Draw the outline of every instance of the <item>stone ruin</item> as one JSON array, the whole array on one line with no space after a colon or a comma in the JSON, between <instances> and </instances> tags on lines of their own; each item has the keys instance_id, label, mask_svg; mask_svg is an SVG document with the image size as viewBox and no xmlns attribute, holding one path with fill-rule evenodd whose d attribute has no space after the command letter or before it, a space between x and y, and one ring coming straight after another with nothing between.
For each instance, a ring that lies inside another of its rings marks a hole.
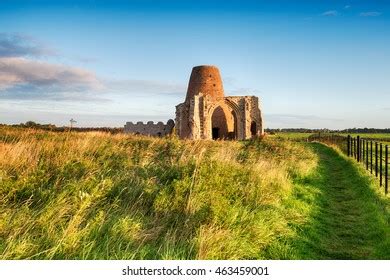
<instances>
[{"instance_id":1,"label":"stone ruin","mask_svg":"<svg viewBox=\"0 0 390 280\"><path fill-rule=\"evenodd\" d=\"M255 138L263 134L263 120L258 97L254 96L224 96L224 91L221 77L218 68L214 66L202 65L202 66L193 67L188 86L186 97L184 102L176 106L176 116L175 123L170 119L165 126L161 121L157 125L150 121L146 125L141 122L135 124L128 122L125 126L125 132L146 135L163 136L172 133L174 127L179 138L184 139L232 139L241 140Z\"/></svg>"},{"instance_id":2,"label":"stone ruin","mask_svg":"<svg viewBox=\"0 0 390 280\"><path fill-rule=\"evenodd\" d=\"M127 122L125 126L124 127L124 132L126 133L130 133L142 135L155 136L161 137L172 133L174 126L174 121L171 119L167 121L167 124L162 123L164 122L159 122L155 125L153 121L150 121L145 124L142 122L138 122L135 124L131 122Z\"/></svg>"},{"instance_id":3,"label":"stone ruin","mask_svg":"<svg viewBox=\"0 0 390 280\"><path fill-rule=\"evenodd\" d=\"M214 66L198 66L193 68L188 87L186 98L184 102L176 106L176 121L175 128L177 133L180 138L195 139L233 139L240 140L254 138L263 134L263 128L262 115L259 106L259 101L257 97L253 96L224 96L223 86L220 74L218 68Z\"/></svg>"}]
</instances>

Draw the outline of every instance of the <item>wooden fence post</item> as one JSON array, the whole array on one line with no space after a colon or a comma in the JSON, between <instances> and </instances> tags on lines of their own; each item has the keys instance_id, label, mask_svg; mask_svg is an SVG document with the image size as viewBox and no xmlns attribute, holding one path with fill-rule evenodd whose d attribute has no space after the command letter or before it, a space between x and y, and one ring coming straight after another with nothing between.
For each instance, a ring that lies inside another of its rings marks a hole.
<instances>
[{"instance_id":1,"label":"wooden fence post","mask_svg":"<svg viewBox=\"0 0 390 280\"><path fill-rule=\"evenodd\" d=\"M372 154L373 144L371 139L370 144L370 163L371 175L373 171L373 165L372 167L373 163L373 152Z\"/></svg>"},{"instance_id":2,"label":"wooden fence post","mask_svg":"<svg viewBox=\"0 0 390 280\"><path fill-rule=\"evenodd\" d=\"M369 160L368 151L368 141L366 141L366 170L368 170L368 158Z\"/></svg>"},{"instance_id":3,"label":"wooden fence post","mask_svg":"<svg viewBox=\"0 0 390 280\"><path fill-rule=\"evenodd\" d=\"M379 158L380 162L380 186L382 186L382 177L383 173L382 172L382 143L380 143L380 160Z\"/></svg>"},{"instance_id":4,"label":"wooden fence post","mask_svg":"<svg viewBox=\"0 0 390 280\"><path fill-rule=\"evenodd\" d=\"M388 190L388 145L386 145L385 150L385 193L387 196Z\"/></svg>"},{"instance_id":5,"label":"wooden fence post","mask_svg":"<svg viewBox=\"0 0 390 280\"><path fill-rule=\"evenodd\" d=\"M357 161L360 162L360 136L357 136Z\"/></svg>"},{"instance_id":6,"label":"wooden fence post","mask_svg":"<svg viewBox=\"0 0 390 280\"><path fill-rule=\"evenodd\" d=\"M379 143L375 142L375 176L378 177L378 144Z\"/></svg>"}]
</instances>

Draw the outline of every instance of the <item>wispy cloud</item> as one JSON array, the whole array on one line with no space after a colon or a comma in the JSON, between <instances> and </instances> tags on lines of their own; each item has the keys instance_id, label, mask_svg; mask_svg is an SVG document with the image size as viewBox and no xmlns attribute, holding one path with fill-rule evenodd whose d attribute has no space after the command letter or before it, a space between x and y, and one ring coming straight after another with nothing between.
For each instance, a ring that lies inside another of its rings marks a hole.
<instances>
[{"instance_id":1,"label":"wispy cloud","mask_svg":"<svg viewBox=\"0 0 390 280\"><path fill-rule=\"evenodd\" d=\"M71 58L69 59L73 60L86 64L90 64L98 62L98 59L94 57L87 57L74 55L69 57Z\"/></svg>"},{"instance_id":2,"label":"wispy cloud","mask_svg":"<svg viewBox=\"0 0 390 280\"><path fill-rule=\"evenodd\" d=\"M61 101L65 100L82 101L109 101L107 96L111 94L136 97L147 97L163 95L166 96L185 96L186 88L186 84L181 84L150 80L138 80L134 79L122 80L114 80L100 79L92 72L79 68L33 60L27 58L7 57L0 58L0 99L17 100L52 100Z\"/></svg>"},{"instance_id":3,"label":"wispy cloud","mask_svg":"<svg viewBox=\"0 0 390 280\"><path fill-rule=\"evenodd\" d=\"M42 94L45 92L49 92L53 94L61 92L82 92L101 89L103 86L94 73L88 71L83 69L75 68L62 65L47 63L19 57L2 57L0 60L0 96L5 95L9 96L13 93L29 92L31 94Z\"/></svg>"},{"instance_id":4,"label":"wispy cloud","mask_svg":"<svg viewBox=\"0 0 390 280\"><path fill-rule=\"evenodd\" d=\"M351 5L346 5L345 4L344 9L350 9L351 7Z\"/></svg>"},{"instance_id":5,"label":"wispy cloud","mask_svg":"<svg viewBox=\"0 0 390 280\"><path fill-rule=\"evenodd\" d=\"M326 12L322 13L322 16L332 17L333 16L337 16L339 15L338 11L334 10L330 10L328 11L324 11Z\"/></svg>"},{"instance_id":6,"label":"wispy cloud","mask_svg":"<svg viewBox=\"0 0 390 280\"><path fill-rule=\"evenodd\" d=\"M45 103L51 101L60 102L64 101L75 102L79 102L100 103L105 103L113 101L103 94L92 91L80 92L56 92L43 90L29 85L25 85L23 86L18 86L6 91L0 93L0 100L15 101L44 101Z\"/></svg>"},{"instance_id":7,"label":"wispy cloud","mask_svg":"<svg viewBox=\"0 0 390 280\"><path fill-rule=\"evenodd\" d=\"M145 94L149 96L162 94L167 95L167 94L172 95L185 95L186 91L186 84L181 84L151 80L146 80L128 79L126 80L108 80L104 81L106 89L112 93L124 93L128 95L140 95L145 96Z\"/></svg>"},{"instance_id":8,"label":"wispy cloud","mask_svg":"<svg viewBox=\"0 0 390 280\"><path fill-rule=\"evenodd\" d=\"M304 122L308 121L310 122L314 120L319 121L341 121L341 119L333 118L327 118L319 116L313 115L307 115L287 114L267 114L267 118L268 120L277 121L283 121L287 123L294 122Z\"/></svg>"},{"instance_id":9,"label":"wispy cloud","mask_svg":"<svg viewBox=\"0 0 390 280\"><path fill-rule=\"evenodd\" d=\"M226 77L222 77L223 83L225 85L229 86L233 86L237 83L237 79L235 77L229 76L224 76Z\"/></svg>"},{"instance_id":10,"label":"wispy cloud","mask_svg":"<svg viewBox=\"0 0 390 280\"><path fill-rule=\"evenodd\" d=\"M49 47L36 38L25 34L11 33L0 33L0 57L26 57L31 58L54 57L52 56L64 58L75 61L81 62L86 64L93 63L97 61L97 59L92 57L87 57L76 55L70 55L66 56L62 54L57 50Z\"/></svg>"},{"instance_id":11,"label":"wispy cloud","mask_svg":"<svg viewBox=\"0 0 390 280\"><path fill-rule=\"evenodd\" d=\"M56 51L53 50L44 45L37 40L30 36L18 34L0 33L0 57L23 57L27 56L34 57L40 57L44 56L55 55Z\"/></svg>"},{"instance_id":12,"label":"wispy cloud","mask_svg":"<svg viewBox=\"0 0 390 280\"><path fill-rule=\"evenodd\" d=\"M251 88L236 88L231 90L225 91L225 95L239 96L250 95L255 95L259 96L263 94L263 92L259 90Z\"/></svg>"},{"instance_id":13,"label":"wispy cloud","mask_svg":"<svg viewBox=\"0 0 390 280\"><path fill-rule=\"evenodd\" d=\"M56 52L46 47L30 36L17 34L0 33L0 99L7 100L26 100L65 101L69 100L76 101L88 101L95 102L111 100L109 95L120 95L128 97L148 97L161 95L161 94L173 96L177 95L184 96L186 91L186 85L159 81L130 79L126 80L109 80L102 78L98 78L95 73L81 68L72 67L67 65L44 62L40 58L46 56L59 56ZM75 57L76 60L87 63L94 62L94 59Z\"/></svg>"},{"instance_id":14,"label":"wispy cloud","mask_svg":"<svg viewBox=\"0 0 390 280\"><path fill-rule=\"evenodd\" d=\"M381 12L371 11L369 12L363 12L359 14L360 16L365 17L376 17L381 15L382 14Z\"/></svg>"},{"instance_id":15,"label":"wispy cloud","mask_svg":"<svg viewBox=\"0 0 390 280\"><path fill-rule=\"evenodd\" d=\"M40 61L38 59L49 56L58 56L57 52L41 43L33 37L26 35L7 33L0 33L0 99L15 100L101 100L105 98L93 96L92 92L103 88L102 84L92 72L83 69L57 64Z\"/></svg>"}]
</instances>

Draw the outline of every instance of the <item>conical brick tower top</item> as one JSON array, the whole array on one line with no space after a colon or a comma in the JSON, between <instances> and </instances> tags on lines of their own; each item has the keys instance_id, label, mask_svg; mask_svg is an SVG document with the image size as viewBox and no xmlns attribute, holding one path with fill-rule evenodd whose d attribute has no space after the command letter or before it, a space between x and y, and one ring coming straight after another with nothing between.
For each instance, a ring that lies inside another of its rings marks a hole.
<instances>
[{"instance_id":1,"label":"conical brick tower top","mask_svg":"<svg viewBox=\"0 0 390 280\"><path fill-rule=\"evenodd\" d=\"M219 70L216 66L206 65L200 65L202 66L197 66L193 68L190 78L186 97L186 101L199 94L199 93L203 93L204 96L210 96L212 100L220 97L224 97L224 93L222 81Z\"/></svg>"}]
</instances>

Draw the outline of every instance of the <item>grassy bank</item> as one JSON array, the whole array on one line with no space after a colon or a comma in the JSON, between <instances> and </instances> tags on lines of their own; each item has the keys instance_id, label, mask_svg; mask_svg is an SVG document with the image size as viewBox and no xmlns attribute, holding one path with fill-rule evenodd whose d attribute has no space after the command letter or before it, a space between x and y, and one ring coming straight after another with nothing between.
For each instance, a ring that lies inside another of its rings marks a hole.
<instances>
[{"instance_id":1,"label":"grassy bank","mask_svg":"<svg viewBox=\"0 0 390 280\"><path fill-rule=\"evenodd\" d=\"M76 133L56 133L33 130L3 128L0 132L0 258L8 259L282 259L321 258L341 257L354 258L389 258L389 234L388 201L374 192L374 185L357 165L325 146L271 138L260 141L239 142L227 141L183 141L173 138L160 139L119 134L113 135L100 132ZM350 237L334 231L349 218L357 222L350 225L361 230L367 221L373 221L365 235L351 236L351 241L334 254L324 251L333 245L330 233L335 233L335 241ZM345 210L339 204L350 196L362 212L338 217L334 211ZM367 246L368 253L355 254L343 252L352 246ZM332 198L334 188L353 193ZM337 170L344 164L348 165L347 171ZM379 236L385 236L383 243L378 241ZM371 214L359 220L366 212ZM342 181L336 180L340 174Z\"/></svg>"}]
</instances>

